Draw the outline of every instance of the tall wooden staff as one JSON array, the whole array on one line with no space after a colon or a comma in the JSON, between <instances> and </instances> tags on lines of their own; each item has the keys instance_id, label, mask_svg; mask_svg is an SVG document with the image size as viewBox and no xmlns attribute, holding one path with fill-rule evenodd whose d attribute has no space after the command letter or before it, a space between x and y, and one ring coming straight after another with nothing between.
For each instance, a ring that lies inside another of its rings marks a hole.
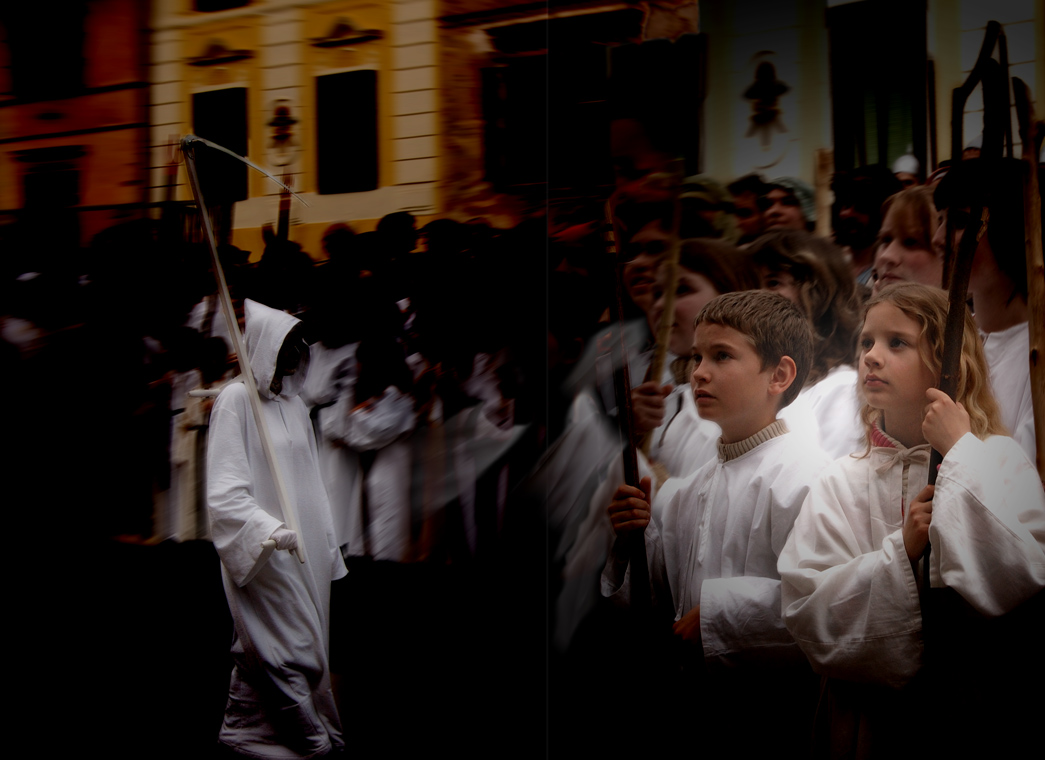
<instances>
[{"instance_id":1,"label":"tall wooden staff","mask_svg":"<svg viewBox=\"0 0 1045 760\"><path fill-rule=\"evenodd\" d=\"M192 135L182 138L181 146L184 153L192 192L196 200L205 234L211 254L214 271L218 282L220 303L232 342L260 438L263 451L275 484L278 503L287 526L299 535L297 555L302 564L306 561L305 543L296 510L287 493L280 464L275 455L274 447L261 408L259 392L249 363L225 277L219 258L213 229L201 190L195 160L195 147L200 144L215 147L238 158L278 182L272 175L229 151ZM270 539L262 543L263 551L255 566L260 567L275 548L275 542Z\"/></svg>"},{"instance_id":2,"label":"tall wooden staff","mask_svg":"<svg viewBox=\"0 0 1045 760\"><path fill-rule=\"evenodd\" d=\"M626 342L623 305L624 301L623 272L624 263L618 252L618 231L612 198L605 203L606 222L605 233L608 252L613 256L615 275L615 291L611 312L611 324L615 325L618 335L611 352L618 420L622 444L623 471L625 484L639 488L639 476L632 417L630 369ZM649 585L648 559L646 554L644 532L634 530L628 537L624 546L630 564L630 579L629 594L631 607L635 612L643 613L649 610L652 604Z\"/></svg>"},{"instance_id":3,"label":"tall wooden staff","mask_svg":"<svg viewBox=\"0 0 1045 760\"><path fill-rule=\"evenodd\" d=\"M684 163L681 159L674 162L676 170L671 174L675 185L674 190L672 220L668 243L667 253L661 265L664 273L664 305L657 331L649 375L650 379L659 384L662 376L671 332L674 321L676 293L678 286L678 265L681 243L679 232L681 216L681 198ZM652 440L652 431L648 431L644 436L641 445L643 454L648 456Z\"/></svg>"},{"instance_id":4,"label":"tall wooden staff","mask_svg":"<svg viewBox=\"0 0 1045 760\"><path fill-rule=\"evenodd\" d=\"M999 63L990 57L998 38L1004 36L999 24L993 21L988 24L984 43L975 66L964 84L954 90L952 98L952 162L961 162L962 144L962 130L961 125L965 102L977 83L982 80L984 105L984 128L981 161L1000 160L1004 135L1004 120L1009 120L1007 78ZM976 197L971 207L970 222L979 221L974 235L972 225L966 229L950 266L949 305L945 330L939 389L955 400L959 380L969 277L974 253L988 226L989 212L981 197ZM930 567L931 545L927 544L923 557L923 626L925 625L926 597L930 588ZM936 484L938 466L942 463L943 456L933 448L929 463L928 484ZM947 238L949 250L953 250L953 212L948 215Z\"/></svg>"},{"instance_id":5,"label":"tall wooden staff","mask_svg":"<svg viewBox=\"0 0 1045 760\"><path fill-rule=\"evenodd\" d=\"M1043 123L1036 120L1028 86L1020 79L1013 76L1012 83L1022 145L1022 159L1028 165L1024 174L1024 194L1025 244L1027 271L1030 351L1029 356L1032 400L1035 426L1036 462L1040 480L1045 481L1045 268L1043 264L1041 200L1037 160Z\"/></svg>"}]
</instances>

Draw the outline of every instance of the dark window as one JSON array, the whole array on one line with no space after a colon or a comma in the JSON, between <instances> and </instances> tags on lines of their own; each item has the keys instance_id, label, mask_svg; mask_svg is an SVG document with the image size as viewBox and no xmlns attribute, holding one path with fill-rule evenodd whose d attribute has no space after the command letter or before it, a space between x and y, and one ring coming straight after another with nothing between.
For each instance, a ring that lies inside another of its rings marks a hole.
<instances>
[{"instance_id":1,"label":"dark window","mask_svg":"<svg viewBox=\"0 0 1045 760\"><path fill-rule=\"evenodd\" d=\"M378 187L377 81L377 72L371 69L316 77L317 169L318 193L323 194L347 193L373 190Z\"/></svg>"},{"instance_id":2,"label":"dark window","mask_svg":"<svg viewBox=\"0 0 1045 760\"><path fill-rule=\"evenodd\" d=\"M80 161L86 154L84 146L70 145L16 151L15 156L18 162L27 165L23 177L24 205L27 209L67 208L80 204Z\"/></svg>"},{"instance_id":3,"label":"dark window","mask_svg":"<svg viewBox=\"0 0 1045 760\"><path fill-rule=\"evenodd\" d=\"M632 120L641 126L641 131L654 151L684 159L686 176L699 173L703 100L705 96L706 38L698 34L684 34L673 41L663 38L650 40L637 44L618 45L611 49L610 118ZM643 168L631 165L627 156L617 156L619 170L625 176L634 176Z\"/></svg>"},{"instance_id":4,"label":"dark window","mask_svg":"<svg viewBox=\"0 0 1045 760\"><path fill-rule=\"evenodd\" d=\"M194 5L195 10L199 12L212 12L225 10L242 7L249 5L249 0L195 0Z\"/></svg>"},{"instance_id":5,"label":"dark window","mask_svg":"<svg viewBox=\"0 0 1045 760\"><path fill-rule=\"evenodd\" d=\"M484 156L485 177L499 190L517 186L544 183L547 179L549 125L547 117L547 55L519 58L509 65L484 69L482 73L484 132L485 151Z\"/></svg>"},{"instance_id":6,"label":"dark window","mask_svg":"<svg viewBox=\"0 0 1045 760\"><path fill-rule=\"evenodd\" d=\"M6 27L13 91L18 100L33 101L59 99L78 95L84 88L84 25L86 14L86 3L73 1L56 6L50 3L8 3L11 7L0 11L0 22Z\"/></svg>"},{"instance_id":7,"label":"dark window","mask_svg":"<svg viewBox=\"0 0 1045 760\"><path fill-rule=\"evenodd\" d=\"M196 135L218 144L241 156L247 155L247 88L230 88L193 94L193 128ZM235 159L214 150L200 147L196 152L196 162L202 193L207 204L226 204L248 198L248 167Z\"/></svg>"},{"instance_id":8,"label":"dark window","mask_svg":"<svg viewBox=\"0 0 1045 760\"><path fill-rule=\"evenodd\" d=\"M62 208L75 206L80 203L79 188L79 173L73 166L66 164L44 165L26 173L24 179L25 208L29 209L46 208Z\"/></svg>"},{"instance_id":9,"label":"dark window","mask_svg":"<svg viewBox=\"0 0 1045 760\"><path fill-rule=\"evenodd\" d=\"M498 190L520 191L529 186L545 184L555 196L565 192L597 193L613 183L613 164L610 152L610 123L613 118L609 76L609 50L616 45L641 37L643 13L637 8L494 27L487 31L494 49L493 66L482 71L482 103L484 123L484 175Z\"/></svg>"},{"instance_id":10,"label":"dark window","mask_svg":"<svg viewBox=\"0 0 1045 760\"><path fill-rule=\"evenodd\" d=\"M841 171L872 164L889 166L911 146L922 167L927 167L928 97L927 78L926 0L864 0L827 9L829 38L835 169Z\"/></svg>"}]
</instances>

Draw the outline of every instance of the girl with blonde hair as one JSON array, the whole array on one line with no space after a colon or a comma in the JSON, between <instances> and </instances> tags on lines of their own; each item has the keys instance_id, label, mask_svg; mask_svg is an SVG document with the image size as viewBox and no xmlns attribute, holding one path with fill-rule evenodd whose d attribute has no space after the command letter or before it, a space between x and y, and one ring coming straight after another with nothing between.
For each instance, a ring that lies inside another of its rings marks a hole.
<instances>
[{"instance_id":1,"label":"girl with blonde hair","mask_svg":"<svg viewBox=\"0 0 1045 760\"><path fill-rule=\"evenodd\" d=\"M938 390L948 301L944 291L908 282L887 287L868 302L859 339L859 383L868 445L863 455L837 459L815 481L779 559L785 624L824 681L817 726L820 755L877 757L917 745L923 735L901 716L918 713L911 681L923 670L922 556L929 541L931 587L948 589L962 617L931 629L945 644L936 647L937 656L960 639L964 656L1016 645L1011 641L986 649L968 647L968 628L1042 600L1045 583L1045 496L1035 470L1020 447L1004 433L988 380L988 371L974 321L966 314L956 402ZM997 711L991 689L975 688L967 670L938 667L934 672L955 680L942 690L953 720L955 700L972 714ZM935 486L927 485L930 446L944 455ZM963 727L963 741L988 743L992 738L974 732L979 719Z\"/></svg>"}]
</instances>

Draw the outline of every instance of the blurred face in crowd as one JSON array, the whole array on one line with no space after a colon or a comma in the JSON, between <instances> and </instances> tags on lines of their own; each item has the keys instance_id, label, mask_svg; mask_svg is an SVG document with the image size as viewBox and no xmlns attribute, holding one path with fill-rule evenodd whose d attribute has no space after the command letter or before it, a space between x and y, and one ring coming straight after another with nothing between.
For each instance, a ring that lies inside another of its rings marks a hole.
<instances>
[{"instance_id":1,"label":"blurred face in crowd","mask_svg":"<svg viewBox=\"0 0 1045 760\"><path fill-rule=\"evenodd\" d=\"M746 192L734 197L734 215L741 233L741 240L753 239L762 233L764 224L763 215L758 203L758 196L752 192Z\"/></svg>"},{"instance_id":2,"label":"blurred face in crowd","mask_svg":"<svg viewBox=\"0 0 1045 760\"><path fill-rule=\"evenodd\" d=\"M933 232L919 229L910 211L894 203L887 213L880 232L878 248L875 255L875 269L877 277L872 293L877 294L882 288L894 282L907 281L937 287L942 286L943 257L934 250L927 249L922 241L933 237Z\"/></svg>"},{"instance_id":3,"label":"blurred face in crowd","mask_svg":"<svg viewBox=\"0 0 1045 760\"><path fill-rule=\"evenodd\" d=\"M762 265L759 269L760 288L782 295L793 303L798 303L799 284L790 273L780 270L775 270Z\"/></svg>"},{"instance_id":4,"label":"blurred face in crowd","mask_svg":"<svg viewBox=\"0 0 1045 760\"><path fill-rule=\"evenodd\" d=\"M773 188L760 201L760 205L763 210L763 217L766 231L781 230L806 230L806 221L798 199L790 192L781 188Z\"/></svg>"},{"instance_id":5,"label":"blurred face in crowd","mask_svg":"<svg viewBox=\"0 0 1045 760\"><path fill-rule=\"evenodd\" d=\"M918 184L918 180L917 176L908 172L896 172L895 176L905 188Z\"/></svg>"},{"instance_id":6,"label":"blurred face in crowd","mask_svg":"<svg viewBox=\"0 0 1045 760\"><path fill-rule=\"evenodd\" d=\"M835 242L841 246L848 246L855 250L864 250L874 244L878 230L872 228L871 214L855 203L842 203L838 213L838 221L835 233Z\"/></svg>"},{"instance_id":7,"label":"blurred face in crowd","mask_svg":"<svg viewBox=\"0 0 1045 760\"><path fill-rule=\"evenodd\" d=\"M627 252L632 258L623 266L623 283L629 297L643 312L649 315L654 302L654 288L657 268L667 248L667 235L658 225L652 224L646 226L633 236Z\"/></svg>"},{"instance_id":8,"label":"blurred face in crowd","mask_svg":"<svg viewBox=\"0 0 1045 760\"><path fill-rule=\"evenodd\" d=\"M705 276L680 266L678 270L674 318L669 336L669 350L677 356L686 355L691 347L696 316L707 303L719 294L713 283ZM650 316L651 326L656 334L665 305L664 291L667 283L663 266L658 271L654 291L655 301Z\"/></svg>"}]
</instances>

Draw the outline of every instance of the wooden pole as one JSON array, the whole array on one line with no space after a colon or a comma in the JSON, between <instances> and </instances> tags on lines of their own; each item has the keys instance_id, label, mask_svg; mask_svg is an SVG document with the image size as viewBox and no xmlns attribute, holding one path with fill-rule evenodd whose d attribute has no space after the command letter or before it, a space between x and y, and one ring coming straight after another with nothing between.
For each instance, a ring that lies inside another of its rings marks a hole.
<instances>
[{"instance_id":1,"label":"wooden pole","mask_svg":"<svg viewBox=\"0 0 1045 760\"><path fill-rule=\"evenodd\" d=\"M249 363L230 295L218 254L214 232L201 190L194 155L196 141L190 137L183 138L182 144L191 187L199 209L199 214L211 254L215 275L218 281L220 302L243 380L261 441L263 451L274 481L280 509L288 528L296 532L299 537L297 556L303 564L306 560L305 542L296 511L287 493L280 464L275 455L274 447L261 409L259 392ZM266 541L263 545L262 559L274 549L274 542Z\"/></svg>"},{"instance_id":2,"label":"wooden pole","mask_svg":"<svg viewBox=\"0 0 1045 760\"><path fill-rule=\"evenodd\" d=\"M1029 321L1029 358L1035 432L1036 464L1040 479L1045 483L1045 266L1043 262L1041 189L1039 184L1037 155L1042 124L1036 120L1029 89L1023 81L1015 77L1012 81L1022 147L1022 159L1027 165L1024 175L1024 209Z\"/></svg>"},{"instance_id":3,"label":"wooden pole","mask_svg":"<svg viewBox=\"0 0 1045 760\"><path fill-rule=\"evenodd\" d=\"M612 306L611 324L615 325L618 333L613 352L614 383L619 427L622 444L622 455L624 479L626 484L637 488L640 480L632 420L631 391L630 373L623 317L624 290L623 281L623 266L617 248L617 227L611 198L605 205L607 250L613 256L615 275L615 291ZM648 560L645 549L644 532L633 531L625 545L630 567L630 583L629 587L630 607L637 613L646 613L652 605L649 583Z\"/></svg>"},{"instance_id":4,"label":"wooden pole","mask_svg":"<svg viewBox=\"0 0 1045 760\"><path fill-rule=\"evenodd\" d=\"M833 197L831 190L831 181L834 171L834 162L833 149L816 149L814 156L814 183L816 216L815 234L826 239L830 239L832 234L832 211Z\"/></svg>"},{"instance_id":5,"label":"wooden pole","mask_svg":"<svg viewBox=\"0 0 1045 760\"><path fill-rule=\"evenodd\" d=\"M657 331L649 376L651 380L659 384L662 377L675 314L675 304L678 286L678 263L680 254L681 242L679 233L681 217L681 196L684 167L684 161L679 160L675 162L676 170L671 178L674 183L673 215L669 237L667 254L662 262L664 282L664 305ZM641 449L644 455L648 456L652 440L652 431L647 431L641 443Z\"/></svg>"},{"instance_id":6,"label":"wooden pole","mask_svg":"<svg viewBox=\"0 0 1045 760\"><path fill-rule=\"evenodd\" d=\"M998 23L991 20L988 25L984 42L975 66L962 86L952 92L952 161L961 162L961 124L964 106L969 94L978 82L983 81L984 127L981 160L1000 160L1005 135L1003 121L1011 118L1003 104L1008 102L1006 74L991 56L995 45L1003 34ZM967 229L945 274L945 282L949 280L949 305L945 331L939 388L954 400L957 391L963 342L969 276L976 248L987 230L989 211L978 198L972 205L970 219L980 219L977 234L972 235L972 228ZM922 592L923 628L926 624L926 601L930 586L931 544L927 544L923 556L923 585ZM936 484L938 467L942 462L942 455L933 448L929 463L928 484ZM953 250L952 214L948 214L947 244Z\"/></svg>"}]
</instances>

